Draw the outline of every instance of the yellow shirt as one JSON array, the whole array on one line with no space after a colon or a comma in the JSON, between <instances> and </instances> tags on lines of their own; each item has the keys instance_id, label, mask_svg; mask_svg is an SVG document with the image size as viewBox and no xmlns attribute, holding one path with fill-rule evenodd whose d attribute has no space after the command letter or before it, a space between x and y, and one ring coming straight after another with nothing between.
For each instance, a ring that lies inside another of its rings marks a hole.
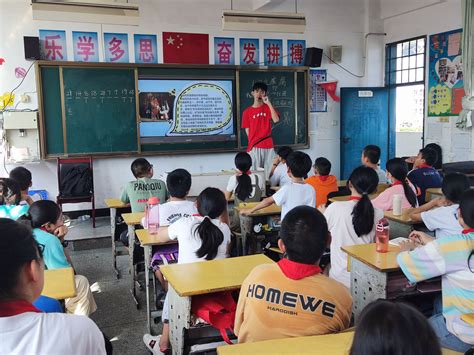
<instances>
[{"instance_id":1,"label":"yellow shirt","mask_svg":"<svg viewBox=\"0 0 474 355\"><path fill-rule=\"evenodd\" d=\"M284 275L278 264L259 265L254 268L242 285L236 312L234 331L238 338L239 343L252 342L289 337L327 334L341 331L349 327L352 309L352 299L346 287L340 283L321 274L310 276L297 280L291 279Z\"/></svg>"}]
</instances>

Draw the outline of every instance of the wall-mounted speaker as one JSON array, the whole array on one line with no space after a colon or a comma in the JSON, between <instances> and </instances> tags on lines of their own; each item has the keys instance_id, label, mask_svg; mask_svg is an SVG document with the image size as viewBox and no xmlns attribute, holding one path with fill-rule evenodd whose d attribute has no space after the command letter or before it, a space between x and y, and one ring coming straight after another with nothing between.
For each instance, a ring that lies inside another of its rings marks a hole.
<instances>
[{"instance_id":1,"label":"wall-mounted speaker","mask_svg":"<svg viewBox=\"0 0 474 355\"><path fill-rule=\"evenodd\" d=\"M318 48L314 47L313 47L306 48L306 50L304 64L305 66L312 67L320 67L322 61L323 49Z\"/></svg>"},{"instance_id":2,"label":"wall-mounted speaker","mask_svg":"<svg viewBox=\"0 0 474 355\"><path fill-rule=\"evenodd\" d=\"M25 59L28 60L39 60L40 58L40 54L39 37L29 37L25 36L24 39L24 47Z\"/></svg>"},{"instance_id":3,"label":"wall-mounted speaker","mask_svg":"<svg viewBox=\"0 0 474 355\"><path fill-rule=\"evenodd\" d=\"M330 49L330 54L329 56L333 62L337 63L341 63L342 59L342 46L338 45L339 46L331 46Z\"/></svg>"}]
</instances>

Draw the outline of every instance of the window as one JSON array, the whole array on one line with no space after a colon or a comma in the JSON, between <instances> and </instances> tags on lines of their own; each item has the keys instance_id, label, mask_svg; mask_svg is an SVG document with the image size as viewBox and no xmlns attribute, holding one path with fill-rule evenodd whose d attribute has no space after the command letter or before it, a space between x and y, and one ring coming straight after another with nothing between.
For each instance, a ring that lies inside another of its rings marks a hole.
<instances>
[{"instance_id":1,"label":"window","mask_svg":"<svg viewBox=\"0 0 474 355\"><path fill-rule=\"evenodd\" d=\"M425 37L421 37L400 42L389 44L386 47L386 65L385 82L386 86L390 86L402 84L424 83L425 51Z\"/></svg>"}]
</instances>

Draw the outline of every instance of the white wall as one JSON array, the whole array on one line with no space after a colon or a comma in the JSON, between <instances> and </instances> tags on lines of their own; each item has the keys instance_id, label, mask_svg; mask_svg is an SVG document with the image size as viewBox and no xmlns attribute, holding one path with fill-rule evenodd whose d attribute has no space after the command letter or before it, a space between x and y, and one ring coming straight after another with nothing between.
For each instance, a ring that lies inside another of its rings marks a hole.
<instances>
[{"instance_id":1,"label":"white wall","mask_svg":"<svg viewBox=\"0 0 474 355\"><path fill-rule=\"evenodd\" d=\"M387 34L386 39L386 43L390 43L423 35L429 35L460 28L462 27L461 0L447 0L443 1L423 0L405 0L401 1L381 0L382 8L381 12L385 18L384 23L384 29ZM472 160L474 156L472 148L472 129L466 131L460 130L455 127L455 123L456 117L450 117L447 122L441 122L439 118L435 117L425 117L425 144L434 142L440 144L443 149L443 162L453 161ZM464 149L459 149L460 140L466 136L470 142L468 142L470 148ZM425 112L427 112L427 106L425 106ZM425 99L427 94L426 89Z\"/></svg>"},{"instance_id":2,"label":"white wall","mask_svg":"<svg viewBox=\"0 0 474 355\"><path fill-rule=\"evenodd\" d=\"M305 34L252 33L246 32L236 33L222 32L221 27L221 9L230 8L230 2L217 0L139 0L140 8L140 23L139 27L76 23L32 21L32 12L29 0L0 0L0 57L4 57L6 61L0 68L0 94L11 90L19 81L14 75L14 68L18 66L28 67L30 63L24 60L23 47L23 36L38 36L38 29L63 29L67 31L69 60L72 60L72 49L71 30L85 30L101 32L110 31L129 32L129 44L133 33L157 33L159 40L163 31L174 31L208 33L212 42L212 36L232 36L236 38L251 36L263 38L305 38L308 46L314 46L326 49L332 45L343 45L343 60L341 64L357 74L363 72L363 41L366 30L372 27L372 21L380 20L380 15L372 11L368 12L366 6L375 0L298 0L298 12L306 13L307 27ZM327 113L310 115L310 148L307 152L313 159L317 156L325 156L332 161L334 173L339 174L339 105L329 100ZM132 159L118 158L96 159L94 173L97 207L104 207L103 198L118 196L123 185L132 177L129 166ZM233 154L207 154L203 155L161 156L148 158L155 166L156 174L182 166L192 172L211 172L231 168L233 164ZM45 188L53 199L57 193L56 171L54 161L26 165L33 173L33 188ZM370 74L370 81L363 84L381 85L383 64L381 54L382 43L369 51L368 62L373 64ZM323 67L328 69L329 79L339 81L338 86L358 86L363 82L323 59ZM266 10L293 11L293 0L274 2L265 6ZM33 71L17 91L18 97L21 93L36 91L35 76ZM21 104L17 107L37 109L37 100L34 93L30 104ZM253 6L251 1L240 0L234 2L234 8ZM84 205L72 206L72 209L88 208ZM162 49L158 56L162 60ZM211 52L211 63L214 58Z\"/></svg>"}]
</instances>

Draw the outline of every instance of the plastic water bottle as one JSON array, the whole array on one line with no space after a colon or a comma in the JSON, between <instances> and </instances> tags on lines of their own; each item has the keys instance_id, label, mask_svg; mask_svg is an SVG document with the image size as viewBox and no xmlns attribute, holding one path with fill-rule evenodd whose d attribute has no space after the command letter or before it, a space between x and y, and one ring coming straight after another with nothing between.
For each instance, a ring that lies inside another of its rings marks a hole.
<instances>
[{"instance_id":1,"label":"plastic water bottle","mask_svg":"<svg viewBox=\"0 0 474 355\"><path fill-rule=\"evenodd\" d=\"M381 253L385 253L388 252L389 240L390 231L389 230L389 223L387 219L383 218L377 223L376 228L376 251Z\"/></svg>"},{"instance_id":2,"label":"plastic water bottle","mask_svg":"<svg viewBox=\"0 0 474 355\"><path fill-rule=\"evenodd\" d=\"M398 194L394 194L396 195L393 195L392 205L392 209L393 215L398 216L402 215L402 195Z\"/></svg>"},{"instance_id":3,"label":"plastic water bottle","mask_svg":"<svg viewBox=\"0 0 474 355\"><path fill-rule=\"evenodd\" d=\"M159 210L158 206L160 202L159 198L155 197L150 197L147 202L147 204L145 207L145 226L144 226L148 231L151 234L157 234L159 225Z\"/></svg>"}]
</instances>

